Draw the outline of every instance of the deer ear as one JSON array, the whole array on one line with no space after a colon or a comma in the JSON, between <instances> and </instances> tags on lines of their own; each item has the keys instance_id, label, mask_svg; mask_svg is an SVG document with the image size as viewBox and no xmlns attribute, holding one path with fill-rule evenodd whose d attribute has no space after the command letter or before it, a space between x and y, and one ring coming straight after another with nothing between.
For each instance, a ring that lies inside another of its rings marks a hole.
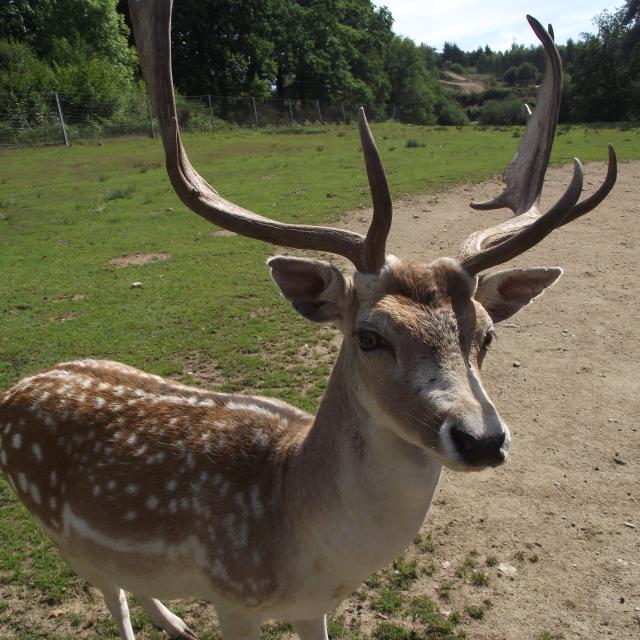
<instances>
[{"instance_id":1,"label":"deer ear","mask_svg":"<svg viewBox=\"0 0 640 640\"><path fill-rule=\"evenodd\" d=\"M479 277L479 282L475 297L485 308L494 322L500 322L514 315L556 281L562 273L562 268L537 268L505 270Z\"/></svg>"},{"instance_id":2,"label":"deer ear","mask_svg":"<svg viewBox=\"0 0 640 640\"><path fill-rule=\"evenodd\" d=\"M342 317L346 302L347 294L347 283L343 275L338 269L326 262L308 259L277 256L267 260L273 278L285 297L302 316L314 322L324 322L339 321Z\"/></svg>"}]
</instances>

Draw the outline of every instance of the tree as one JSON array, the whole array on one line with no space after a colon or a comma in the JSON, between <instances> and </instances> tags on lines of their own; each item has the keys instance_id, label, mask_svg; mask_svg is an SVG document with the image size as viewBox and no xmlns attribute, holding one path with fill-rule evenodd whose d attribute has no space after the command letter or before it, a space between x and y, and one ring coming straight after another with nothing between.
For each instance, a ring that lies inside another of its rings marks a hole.
<instances>
[{"instance_id":1,"label":"tree","mask_svg":"<svg viewBox=\"0 0 640 640\"><path fill-rule=\"evenodd\" d=\"M390 45L385 69L391 84L390 99L392 103L401 106L399 119L414 123L423 124L432 124L436 122L438 104L444 100L444 95L439 83L435 74L427 69L423 53L411 39L395 36Z\"/></svg>"},{"instance_id":2,"label":"tree","mask_svg":"<svg viewBox=\"0 0 640 640\"><path fill-rule=\"evenodd\" d=\"M464 52L454 43L445 42L443 46L442 59L442 63L456 63L464 65L465 59Z\"/></svg>"},{"instance_id":3,"label":"tree","mask_svg":"<svg viewBox=\"0 0 640 640\"><path fill-rule=\"evenodd\" d=\"M116 12L117 0L5 0L0 10L0 36L28 44L39 57L51 63L63 64L91 56L98 55L107 59L112 63L124 66L131 66L133 57L128 42L128 30L123 17Z\"/></svg>"},{"instance_id":4,"label":"tree","mask_svg":"<svg viewBox=\"0 0 640 640\"><path fill-rule=\"evenodd\" d=\"M618 121L636 118L640 112L640 81L638 77L638 65L640 58L638 43L630 44L632 28L627 20L630 11L623 9L612 12L604 11L593 20L599 30L597 34L583 34L584 41L576 45L574 62L568 69L571 79L571 99L569 103L570 117L575 120L584 121Z\"/></svg>"},{"instance_id":5,"label":"tree","mask_svg":"<svg viewBox=\"0 0 640 640\"><path fill-rule=\"evenodd\" d=\"M504 82L512 86L518 83L518 68L514 66L509 68L504 74L503 77Z\"/></svg>"},{"instance_id":6,"label":"tree","mask_svg":"<svg viewBox=\"0 0 640 640\"><path fill-rule=\"evenodd\" d=\"M534 82L538 74L536 66L529 62L524 62L518 66L517 71L517 80L518 84L523 85L528 85Z\"/></svg>"}]
</instances>

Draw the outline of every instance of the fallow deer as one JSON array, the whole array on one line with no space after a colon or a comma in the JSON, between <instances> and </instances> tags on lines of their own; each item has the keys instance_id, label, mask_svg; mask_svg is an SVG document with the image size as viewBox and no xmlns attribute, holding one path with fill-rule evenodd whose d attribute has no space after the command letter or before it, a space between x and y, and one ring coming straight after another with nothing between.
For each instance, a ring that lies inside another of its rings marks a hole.
<instances>
[{"instance_id":1,"label":"fallow deer","mask_svg":"<svg viewBox=\"0 0 640 640\"><path fill-rule=\"evenodd\" d=\"M403 551L424 521L443 466L465 471L503 464L509 452L510 433L481 384L480 368L497 324L520 310L561 275L560 268L512 269L489 274L484 272L526 251L558 227L595 208L616 182L616 157L610 147L608 175L602 186L581 204L582 170L577 159L568 191L542 216L538 205L557 121L562 85L561 61L551 35L534 18L527 18L547 53L547 74L518 150L506 171L504 192L491 202L475 204L477 208L509 207L516 216L499 226L470 235L458 256L417 265L384 254L393 209L386 177L363 110L359 111L359 129L374 206L372 222L366 237L341 229L285 224L257 215L223 199L191 166L181 142L172 83L170 40L171 0L131 0L130 7L142 70L158 115L169 177L180 199L200 216L231 231L283 246L326 251L349 258L356 270L350 277L324 261L278 256L267 261L274 279L293 308L310 321L335 323L343 335L342 347L315 417L275 399L218 393L185 386L115 362L88 360L63 363L23 380L4 393L0 407L0 462L8 483L72 567L102 592L123 640L134 640L125 591L134 593L155 622L173 638L196 638L187 625L158 601L193 596L215 603L224 639L258 639L261 622L270 618L292 620L302 640L327 640L325 615L366 578Z\"/></svg>"}]
</instances>

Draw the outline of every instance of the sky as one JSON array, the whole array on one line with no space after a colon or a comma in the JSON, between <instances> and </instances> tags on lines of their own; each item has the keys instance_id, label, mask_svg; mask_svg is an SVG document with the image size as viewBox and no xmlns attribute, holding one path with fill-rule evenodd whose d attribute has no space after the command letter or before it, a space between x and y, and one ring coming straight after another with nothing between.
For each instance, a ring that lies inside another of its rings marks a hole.
<instances>
[{"instance_id":1,"label":"sky","mask_svg":"<svg viewBox=\"0 0 640 640\"><path fill-rule=\"evenodd\" d=\"M441 51L444 42L455 42L462 50L469 51L488 44L493 50L506 50L514 42L527 45L538 42L524 17L529 13L545 24L552 22L557 42L564 43L570 38L577 40L582 32L596 33L592 20L605 9L611 10L623 6L625 0L482 0L441 0L434 2L427 0L374 0L375 5L388 7L394 18L394 33L412 38L417 44L425 43Z\"/></svg>"}]
</instances>

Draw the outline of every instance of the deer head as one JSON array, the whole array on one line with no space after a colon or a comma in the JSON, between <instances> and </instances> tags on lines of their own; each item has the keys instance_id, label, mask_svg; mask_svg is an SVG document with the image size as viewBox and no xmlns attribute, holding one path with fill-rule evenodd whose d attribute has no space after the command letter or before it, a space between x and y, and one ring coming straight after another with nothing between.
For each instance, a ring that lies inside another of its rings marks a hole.
<instances>
[{"instance_id":1,"label":"deer head","mask_svg":"<svg viewBox=\"0 0 640 640\"><path fill-rule=\"evenodd\" d=\"M590 197L579 203L583 176L580 162L575 159L573 179L561 199L542 215L538 207L558 117L562 88L561 62L551 32L529 16L528 20L547 53L547 73L519 147L504 176L505 190L493 201L471 205L479 209L509 207L516 216L501 225L472 234L465 242L458 256L415 265L385 254L385 245L392 219L392 205L386 176L363 109L358 112L359 130L373 202L373 218L366 236L340 229L287 224L258 215L222 198L193 168L182 145L173 92L170 37L172 0L131 3L131 14L142 70L159 120L168 174L176 193L189 208L211 222L239 234L282 246L324 251L346 257L356 268L349 276L327 262L279 256L268 261L273 277L286 298L301 315L314 322L334 322L345 336L338 367L351 401L367 414L371 422L424 449L451 468L475 469L504 462L510 443L509 431L483 388L479 371L498 323L515 314L559 278L560 268L512 269L489 274L485 271L519 256L557 228L590 211L606 197L616 180L616 160L613 148L609 149L609 172L603 185Z\"/></svg>"}]
</instances>

